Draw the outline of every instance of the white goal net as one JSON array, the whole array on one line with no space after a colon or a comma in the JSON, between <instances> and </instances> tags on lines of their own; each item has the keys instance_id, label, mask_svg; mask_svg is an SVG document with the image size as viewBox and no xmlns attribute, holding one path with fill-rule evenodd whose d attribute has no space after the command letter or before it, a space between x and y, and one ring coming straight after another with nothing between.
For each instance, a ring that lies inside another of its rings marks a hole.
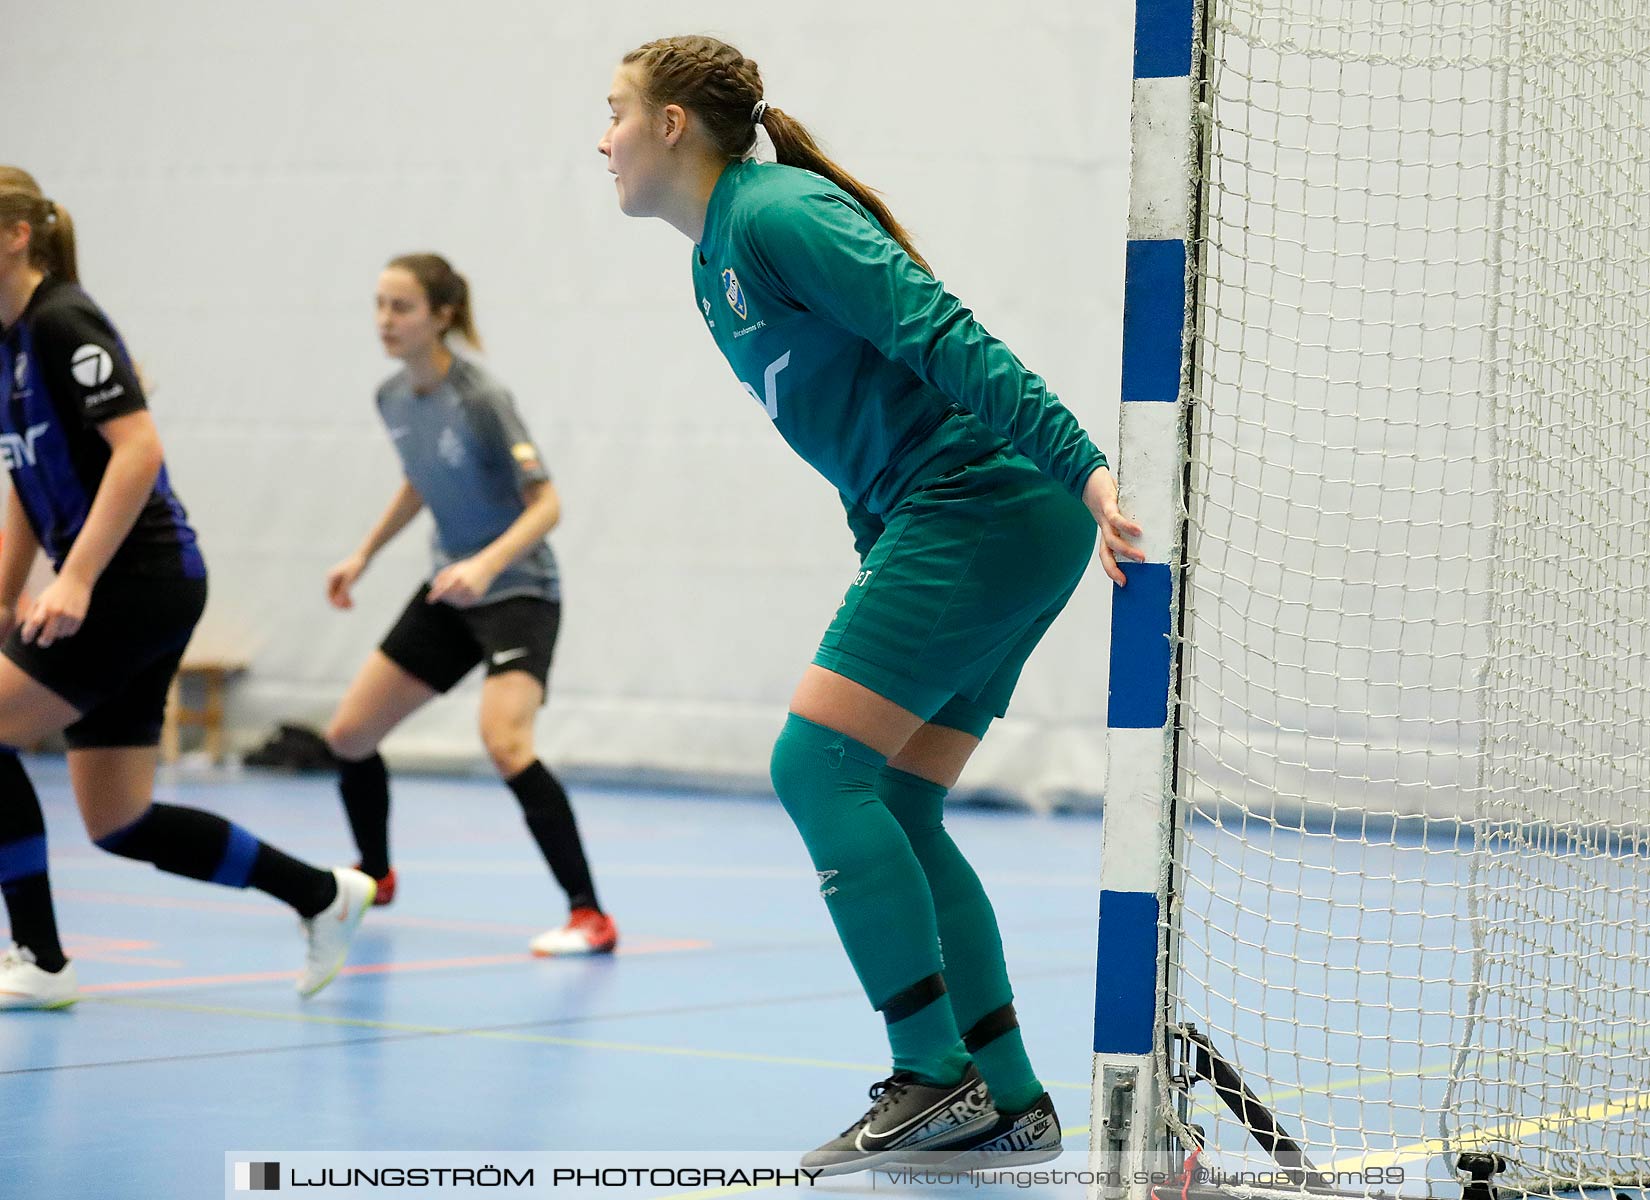
<instances>
[{"instance_id":1,"label":"white goal net","mask_svg":"<svg viewBox=\"0 0 1650 1200\"><path fill-rule=\"evenodd\" d=\"M1177 810L1165 1013L1202 1031L1317 1166L1355 1190L1455 1195L1455 1155L1476 1149L1506 1156L1497 1185L1544 1193L1585 1185L1650 1185L1650 13L1640 0L1206 0L1202 70L1204 165L1191 285L1188 531L1181 603ZM1201 1126L1206 1167L1265 1165L1254 1139L1204 1082L1168 1116L1185 1141Z\"/></svg>"}]
</instances>

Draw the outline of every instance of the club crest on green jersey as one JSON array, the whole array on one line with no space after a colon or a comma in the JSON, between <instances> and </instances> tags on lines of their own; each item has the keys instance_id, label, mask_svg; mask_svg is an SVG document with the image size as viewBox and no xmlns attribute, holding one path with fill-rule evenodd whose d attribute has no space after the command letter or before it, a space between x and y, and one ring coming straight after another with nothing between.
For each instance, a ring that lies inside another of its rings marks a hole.
<instances>
[{"instance_id":1,"label":"club crest on green jersey","mask_svg":"<svg viewBox=\"0 0 1650 1200\"><path fill-rule=\"evenodd\" d=\"M721 279L725 289L726 298L730 306L740 319L745 319L748 314L746 301L739 281L735 272L732 268L727 268L722 272Z\"/></svg>"}]
</instances>

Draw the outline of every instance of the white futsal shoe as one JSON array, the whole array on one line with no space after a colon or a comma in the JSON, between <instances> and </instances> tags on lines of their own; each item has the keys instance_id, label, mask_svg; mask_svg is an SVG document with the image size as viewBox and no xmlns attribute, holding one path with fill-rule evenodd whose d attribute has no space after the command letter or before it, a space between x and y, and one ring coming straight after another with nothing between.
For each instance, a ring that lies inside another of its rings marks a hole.
<instances>
[{"instance_id":1,"label":"white futsal shoe","mask_svg":"<svg viewBox=\"0 0 1650 1200\"><path fill-rule=\"evenodd\" d=\"M344 963L354 934L364 914L374 903L377 883L369 876L352 868L332 868L338 887L337 895L332 903L313 918L299 920L307 941L306 963L297 983L297 992L306 997L316 994L336 976Z\"/></svg>"},{"instance_id":2,"label":"white futsal shoe","mask_svg":"<svg viewBox=\"0 0 1650 1200\"><path fill-rule=\"evenodd\" d=\"M619 934L616 924L611 917L597 909L585 907L573 910L568 921L564 926L541 933L530 941L530 951L538 957L596 955L611 953L616 949Z\"/></svg>"},{"instance_id":3,"label":"white futsal shoe","mask_svg":"<svg viewBox=\"0 0 1650 1200\"><path fill-rule=\"evenodd\" d=\"M36 965L34 954L26 948L13 944L0 956L0 1009L57 1009L72 1005L79 999L76 973L72 961L56 972L47 972Z\"/></svg>"}]
</instances>

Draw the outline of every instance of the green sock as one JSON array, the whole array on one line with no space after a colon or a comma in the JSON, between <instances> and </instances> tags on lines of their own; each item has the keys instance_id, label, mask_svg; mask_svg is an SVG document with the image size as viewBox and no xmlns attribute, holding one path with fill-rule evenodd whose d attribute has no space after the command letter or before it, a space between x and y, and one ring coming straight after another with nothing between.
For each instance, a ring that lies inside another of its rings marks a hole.
<instances>
[{"instance_id":1,"label":"green sock","mask_svg":"<svg viewBox=\"0 0 1650 1200\"><path fill-rule=\"evenodd\" d=\"M852 738L791 714L773 750L771 773L776 793L797 827L818 874L820 889L843 945L873 1007L880 1009L941 970L940 941L933 903L924 874L901 827L880 801L874 786L886 759ZM965 1072L969 1060L949 1005L943 995L887 1026L895 1069L909 1071L930 1083L953 1083Z\"/></svg>"},{"instance_id":2,"label":"green sock","mask_svg":"<svg viewBox=\"0 0 1650 1200\"><path fill-rule=\"evenodd\" d=\"M948 790L935 783L886 766L876 782L877 794L901 826L924 873L932 898L944 956L946 984L956 1026L965 1034L984 1017L1012 1003L1012 994L994 911L978 877L943 827L943 802ZM1027 1057L1018 1025L1011 1026L982 1044L969 1047L1000 1111L1019 1112L1032 1105L1044 1090Z\"/></svg>"}]
</instances>

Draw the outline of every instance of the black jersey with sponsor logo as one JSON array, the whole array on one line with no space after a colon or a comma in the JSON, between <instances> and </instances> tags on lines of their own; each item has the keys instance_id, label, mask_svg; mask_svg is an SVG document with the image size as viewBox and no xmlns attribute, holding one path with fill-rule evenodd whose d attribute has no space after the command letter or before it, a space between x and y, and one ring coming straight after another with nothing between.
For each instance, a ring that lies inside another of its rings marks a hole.
<instances>
[{"instance_id":1,"label":"black jersey with sponsor logo","mask_svg":"<svg viewBox=\"0 0 1650 1200\"><path fill-rule=\"evenodd\" d=\"M48 275L40 284L17 321L0 335L0 453L37 539L59 570L84 524L110 458L110 447L96 428L101 422L145 408L147 403L126 348L106 315L78 285ZM192 528L163 468L134 526L109 563L111 572L204 577L205 569Z\"/></svg>"}]
</instances>

